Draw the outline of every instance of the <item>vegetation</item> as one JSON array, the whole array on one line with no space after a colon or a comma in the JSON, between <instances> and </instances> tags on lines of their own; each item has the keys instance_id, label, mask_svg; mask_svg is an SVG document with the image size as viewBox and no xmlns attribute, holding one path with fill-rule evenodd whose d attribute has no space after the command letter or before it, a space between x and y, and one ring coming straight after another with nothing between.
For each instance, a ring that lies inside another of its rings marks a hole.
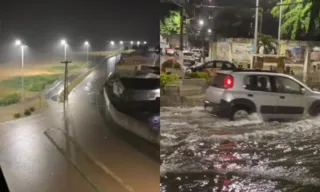
<instances>
[{"instance_id":1,"label":"vegetation","mask_svg":"<svg viewBox=\"0 0 320 192\"><path fill-rule=\"evenodd\" d=\"M267 35L260 33L259 32L258 39L258 49L259 51L262 46L263 48L263 54L272 54L270 53L276 54L277 52L277 47L278 43L271 35Z\"/></svg>"},{"instance_id":2,"label":"vegetation","mask_svg":"<svg viewBox=\"0 0 320 192\"><path fill-rule=\"evenodd\" d=\"M194 72L190 73L186 73L185 76L187 78L199 78L206 79L208 81L210 78L209 74L205 72Z\"/></svg>"},{"instance_id":3,"label":"vegetation","mask_svg":"<svg viewBox=\"0 0 320 192\"><path fill-rule=\"evenodd\" d=\"M20 113L16 113L12 116L14 116L14 118L20 118L21 116L21 114Z\"/></svg>"},{"instance_id":4,"label":"vegetation","mask_svg":"<svg viewBox=\"0 0 320 192\"><path fill-rule=\"evenodd\" d=\"M28 109L27 108L24 112L25 117L26 116L30 116L31 115L31 111Z\"/></svg>"},{"instance_id":5,"label":"vegetation","mask_svg":"<svg viewBox=\"0 0 320 192\"><path fill-rule=\"evenodd\" d=\"M0 98L0 104L1 108L3 106L5 106L18 103L20 102L20 95L16 93L13 93L6 96L7 97Z\"/></svg>"},{"instance_id":6,"label":"vegetation","mask_svg":"<svg viewBox=\"0 0 320 192\"><path fill-rule=\"evenodd\" d=\"M162 93L164 91L164 87L169 84L172 83L177 82L179 79L179 77L175 74L160 73L160 85Z\"/></svg>"},{"instance_id":7,"label":"vegetation","mask_svg":"<svg viewBox=\"0 0 320 192\"><path fill-rule=\"evenodd\" d=\"M183 69L182 68L181 64L176 61L177 60L170 59L166 61L160 66L165 69L166 68Z\"/></svg>"},{"instance_id":8,"label":"vegetation","mask_svg":"<svg viewBox=\"0 0 320 192\"><path fill-rule=\"evenodd\" d=\"M320 27L320 17L319 15L320 5L319 1L311 0L283 0L283 4L290 4L288 5L282 5L282 20L283 20L281 28L281 33L284 35L289 35L293 41L298 35L302 35L307 34L316 29ZM272 10L271 13L274 17L279 18L279 6L275 6Z\"/></svg>"},{"instance_id":9,"label":"vegetation","mask_svg":"<svg viewBox=\"0 0 320 192\"><path fill-rule=\"evenodd\" d=\"M89 65L85 62L76 62L68 64L68 70L69 74L75 73L80 71L82 69L88 66ZM57 73L64 73L65 67L63 64L52 66L51 70Z\"/></svg>"},{"instance_id":10,"label":"vegetation","mask_svg":"<svg viewBox=\"0 0 320 192\"><path fill-rule=\"evenodd\" d=\"M29 110L29 111L34 112L35 110L35 108L34 107L30 107Z\"/></svg>"},{"instance_id":11,"label":"vegetation","mask_svg":"<svg viewBox=\"0 0 320 192\"><path fill-rule=\"evenodd\" d=\"M170 36L176 34L180 34L180 25L181 19L180 12L178 11L170 11L168 16L166 17L162 20L160 20L160 33L161 35ZM184 35L186 32L186 28L184 28Z\"/></svg>"},{"instance_id":12,"label":"vegetation","mask_svg":"<svg viewBox=\"0 0 320 192\"><path fill-rule=\"evenodd\" d=\"M56 81L57 80L59 76L57 75L38 75L34 76L28 76L24 77L24 86L26 91L39 92L43 90L49 85ZM20 75L15 77L13 77L10 79L4 80L0 82L0 86L1 85L9 88L20 89L22 84Z\"/></svg>"}]
</instances>

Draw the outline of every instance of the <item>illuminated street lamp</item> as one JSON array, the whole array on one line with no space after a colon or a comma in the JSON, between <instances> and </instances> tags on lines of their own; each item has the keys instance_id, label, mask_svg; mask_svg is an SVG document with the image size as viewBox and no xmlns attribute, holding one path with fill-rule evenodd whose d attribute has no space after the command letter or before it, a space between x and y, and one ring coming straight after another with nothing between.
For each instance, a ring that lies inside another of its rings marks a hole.
<instances>
[{"instance_id":1,"label":"illuminated street lamp","mask_svg":"<svg viewBox=\"0 0 320 192\"><path fill-rule=\"evenodd\" d=\"M64 40L61 40L61 45L64 46L64 59L66 62L67 58L67 44L66 40L62 39Z\"/></svg>"},{"instance_id":2,"label":"illuminated street lamp","mask_svg":"<svg viewBox=\"0 0 320 192\"><path fill-rule=\"evenodd\" d=\"M86 56L87 62L88 64L89 60L89 49L90 45L88 41L85 41L84 45L86 46L86 54L87 58Z\"/></svg>"},{"instance_id":3,"label":"illuminated street lamp","mask_svg":"<svg viewBox=\"0 0 320 192\"><path fill-rule=\"evenodd\" d=\"M123 41L120 41L120 44L123 45Z\"/></svg>"},{"instance_id":4,"label":"illuminated street lamp","mask_svg":"<svg viewBox=\"0 0 320 192\"><path fill-rule=\"evenodd\" d=\"M199 25L202 26L204 25L204 22L201 18L199 21Z\"/></svg>"},{"instance_id":5,"label":"illuminated street lamp","mask_svg":"<svg viewBox=\"0 0 320 192\"><path fill-rule=\"evenodd\" d=\"M113 45L114 45L114 41L111 41L110 44Z\"/></svg>"},{"instance_id":6,"label":"illuminated street lamp","mask_svg":"<svg viewBox=\"0 0 320 192\"><path fill-rule=\"evenodd\" d=\"M137 41L137 45L139 46L140 45L140 41Z\"/></svg>"},{"instance_id":7,"label":"illuminated street lamp","mask_svg":"<svg viewBox=\"0 0 320 192\"><path fill-rule=\"evenodd\" d=\"M131 46L134 42L132 41L130 42Z\"/></svg>"},{"instance_id":8,"label":"illuminated street lamp","mask_svg":"<svg viewBox=\"0 0 320 192\"><path fill-rule=\"evenodd\" d=\"M22 72L21 81L22 85L21 86L21 100L23 104L24 102L24 48L27 46L20 41L22 40L16 40L15 45L20 47L21 49L21 74Z\"/></svg>"},{"instance_id":9,"label":"illuminated street lamp","mask_svg":"<svg viewBox=\"0 0 320 192\"><path fill-rule=\"evenodd\" d=\"M210 29L208 29L208 33L211 34L212 32L212 30Z\"/></svg>"},{"instance_id":10,"label":"illuminated street lamp","mask_svg":"<svg viewBox=\"0 0 320 192\"><path fill-rule=\"evenodd\" d=\"M144 40L144 44L147 44L146 40L145 42Z\"/></svg>"}]
</instances>

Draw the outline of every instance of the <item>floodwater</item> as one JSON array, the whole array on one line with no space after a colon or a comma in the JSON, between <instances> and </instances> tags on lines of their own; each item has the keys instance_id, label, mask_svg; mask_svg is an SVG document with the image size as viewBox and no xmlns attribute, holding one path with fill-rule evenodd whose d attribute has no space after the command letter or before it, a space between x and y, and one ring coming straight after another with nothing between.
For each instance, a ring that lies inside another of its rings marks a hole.
<instances>
[{"instance_id":1,"label":"floodwater","mask_svg":"<svg viewBox=\"0 0 320 192\"><path fill-rule=\"evenodd\" d=\"M160 192L181 191L195 191L199 192L216 191L255 191L272 192L277 191L281 192L288 191L320 191L320 117L292 122L262 122L257 115L253 115L250 120L246 120L234 122L223 119L217 118L208 113L201 107L162 107L161 112L161 183Z\"/></svg>"}]
</instances>

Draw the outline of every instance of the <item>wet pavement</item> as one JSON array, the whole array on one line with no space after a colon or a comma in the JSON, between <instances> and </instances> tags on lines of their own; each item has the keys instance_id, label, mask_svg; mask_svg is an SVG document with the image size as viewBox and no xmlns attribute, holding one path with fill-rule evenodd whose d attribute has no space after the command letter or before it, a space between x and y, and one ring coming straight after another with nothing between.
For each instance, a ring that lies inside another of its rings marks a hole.
<instances>
[{"instance_id":1,"label":"wet pavement","mask_svg":"<svg viewBox=\"0 0 320 192\"><path fill-rule=\"evenodd\" d=\"M208 113L201 107L187 107L177 108L163 107L161 111L161 187L160 191L202 191L261 191L266 192L279 191L320 191L320 117L312 119L308 118L295 122L262 122L257 115L253 115L250 120L246 120L235 122L217 118Z\"/></svg>"},{"instance_id":2,"label":"wet pavement","mask_svg":"<svg viewBox=\"0 0 320 192\"><path fill-rule=\"evenodd\" d=\"M15 192L26 191L40 192L101 191L131 192L135 191L148 192L159 191L159 162L156 157L159 157L159 152L155 147L148 144L117 126L108 117L108 112L101 110L104 106L99 90L108 72L114 68L117 60L114 56L98 67L81 83L70 93L68 103L64 105L48 100L49 109L43 113L20 120L0 124L0 163L11 191Z\"/></svg>"}]
</instances>

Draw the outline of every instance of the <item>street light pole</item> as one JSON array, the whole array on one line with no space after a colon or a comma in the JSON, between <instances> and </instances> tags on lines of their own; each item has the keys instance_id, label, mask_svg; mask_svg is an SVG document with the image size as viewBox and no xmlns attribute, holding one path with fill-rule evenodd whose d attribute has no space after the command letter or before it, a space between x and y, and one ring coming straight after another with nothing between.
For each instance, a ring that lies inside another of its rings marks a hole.
<instances>
[{"instance_id":1,"label":"street light pole","mask_svg":"<svg viewBox=\"0 0 320 192\"><path fill-rule=\"evenodd\" d=\"M67 58L67 44L64 44L64 59L66 62Z\"/></svg>"},{"instance_id":2,"label":"street light pole","mask_svg":"<svg viewBox=\"0 0 320 192\"><path fill-rule=\"evenodd\" d=\"M258 50L258 26L259 10L259 0L256 0L256 5L255 20L255 26L254 41L254 54L257 54ZM254 57L255 59L255 61L252 63L251 68L253 68L253 64L255 64L256 63L256 57Z\"/></svg>"},{"instance_id":3,"label":"street light pole","mask_svg":"<svg viewBox=\"0 0 320 192\"><path fill-rule=\"evenodd\" d=\"M24 45L21 45L21 69L22 75L21 79L22 85L21 90L22 88L21 95L21 100L23 104L24 102Z\"/></svg>"},{"instance_id":4,"label":"street light pole","mask_svg":"<svg viewBox=\"0 0 320 192\"><path fill-rule=\"evenodd\" d=\"M278 34L278 55L280 55L281 49L281 33L282 17L282 6L283 0L280 0L279 15L279 19Z\"/></svg>"}]
</instances>

